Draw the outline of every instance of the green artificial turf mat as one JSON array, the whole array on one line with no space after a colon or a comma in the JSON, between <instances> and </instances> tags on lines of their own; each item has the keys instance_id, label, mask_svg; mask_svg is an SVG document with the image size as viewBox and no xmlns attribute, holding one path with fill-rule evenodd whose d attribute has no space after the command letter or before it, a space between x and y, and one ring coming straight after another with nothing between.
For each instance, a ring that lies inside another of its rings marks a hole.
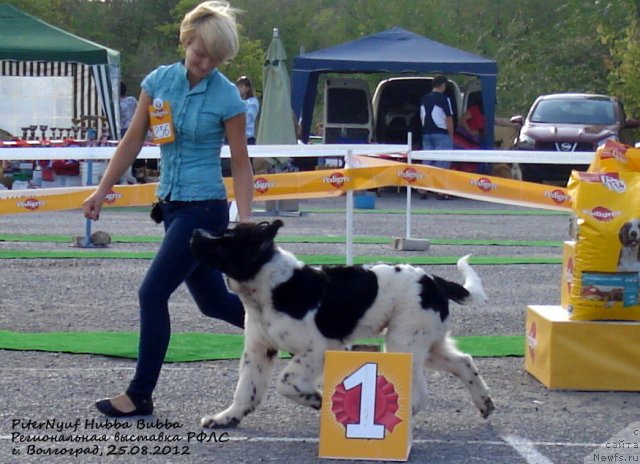
<instances>
[{"instance_id":1,"label":"green artificial turf mat","mask_svg":"<svg viewBox=\"0 0 640 464\"><path fill-rule=\"evenodd\" d=\"M488 239L464 239L430 238L431 245L467 245L540 247L562 247L562 241L540 240L510 240ZM0 242L49 243L71 243L71 235L23 234L0 234ZM341 235L331 236L287 236L283 235L276 238L277 243L314 243L318 244L329 243L335 243L339 244L346 243L346 237ZM162 236L123 236L115 235L111 238L113 243L158 243L162 240ZM352 242L356 244L388 244L394 239L390 237L362 236L355 236Z\"/></svg>"},{"instance_id":2,"label":"green artificial turf mat","mask_svg":"<svg viewBox=\"0 0 640 464\"><path fill-rule=\"evenodd\" d=\"M509 210L503 209L433 209L411 208L411 215L463 215L494 216L567 216L571 213L564 211L558 211L535 209ZM406 209L357 209L353 211L357 214L406 214ZM316 208L314 209L304 209L300 211L305 212L323 214L334 214L332 213L346 214L346 208Z\"/></svg>"},{"instance_id":3,"label":"green artificial turf mat","mask_svg":"<svg viewBox=\"0 0 640 464\"><path fill-rule=\"evenodd\" d=\"M0 259L153 259L155 251L120 251L107 248L90 248L88 249L53 250L0 250ZM353 264L372 264L379 263L425 265L448 265L457 263L459 256L355 256ZM470 264L481 265L543 264L561 264L561 257L549 256L471 256ZM300 254L296 257L308 265L334 265L345 264L345 255L306 255Z\"/></svg>"},{"instance_id":4,"label":"green artificial turf mat","mask_svg":"<svg viewBox=\"0 0 640 464\"><path fill-rule=\"evenodd\" d=\"M130 332L60 332L30 333L7 331L0 331L0 349L9 350L56 352L100 355L135 359L137 355L138 334ZM238 359L243 351L243 335L196 333L176 333L172 335L165 362L181 362L229 359ZM486 357L523 356L525 347L524 335L498 335L494 336L475 336L455 337L459 347L462 351L477 357ZM381 339L368 339L360 342L381 344Z\"/></svg>"}]
</instances>

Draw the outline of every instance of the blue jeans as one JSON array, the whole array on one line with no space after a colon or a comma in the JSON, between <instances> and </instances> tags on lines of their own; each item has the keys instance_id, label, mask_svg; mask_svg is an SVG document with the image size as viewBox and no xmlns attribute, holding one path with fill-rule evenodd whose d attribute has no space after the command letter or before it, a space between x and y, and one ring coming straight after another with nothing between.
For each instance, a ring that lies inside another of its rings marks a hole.
<instances>
[{"instance_id":1,"label":"blue jeans","mask_svg":"<svg viewBox=\"0 0 640 464\"><path fill-rule=\"evenodd\" d=\"M422 139L423 145L422 150L453 150L453 142L449 135L437 133L438 134L424 134ZM452 162L448 161L425 161L424 164L432 165L437 167L449 169Z\"/></svg>"},{"instance_id":2,"label":"blue jeans","mask_svg":"<svg viewBox=\"0 0 640 464\"><path fill-rule=\"evenodd\" d=\"M192 254L190 248L190 240L194 229L202 228L213 234L222 233L228 225L228 206L226 200L210 200L194 202L168 202L161 205L164 220L165 236L155 257L150 266L139 290L140 316L140 335L136 373L127 390L129 394L146 396L151 395L156 385L169 343L171 331L168 301L173 292L184 282L201 312L207 316L221 319L239 327L244 326L244 313L243 306L236 295L228 291L222 274L199 263Z\"/></svg>"}]
</instances>

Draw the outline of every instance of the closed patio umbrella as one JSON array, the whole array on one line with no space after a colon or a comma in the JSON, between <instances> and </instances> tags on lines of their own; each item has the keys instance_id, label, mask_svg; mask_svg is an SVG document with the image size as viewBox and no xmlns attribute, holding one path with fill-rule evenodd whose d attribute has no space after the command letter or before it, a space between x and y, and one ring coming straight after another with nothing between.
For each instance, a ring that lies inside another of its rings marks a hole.
<instances>
[{"instance_id":1,"label":"closed patio umbrella","mask_svg":"<svg viewBox=\"0 0 640 464\"><path fill-rule=\"evenodd\" d=\"M272 40L265 54L265 59L263 71L263 89L262 102L257 134L256 143L261 145L274 144L297 144L297 138L294 123L294 115L291 104L290 82L286 67L286 54L280 38L278 29L274 27ZM287 162L287 158L265 158L255 160L254 165L256 172L265 172L272 164L275 171L281 171ZM297 200L283 202L275 202L272 206L277 209L297 210Z\"/></svg>"},{"instance_id":2,"label":"closed patio umbrella","mask_svg":"<svg viewBox=\"0 0 640 464\"><path fill-rule=\"evenodd\" d=\"M260 144L297 144L297 139L294 124L294 115L291 104L290 82L286 67L286 54L279 35L278 29L274 28L272 40L265 55L265 61L263 71L263 91L260 117L256 142Z\"/></svg>"}]
</instances>

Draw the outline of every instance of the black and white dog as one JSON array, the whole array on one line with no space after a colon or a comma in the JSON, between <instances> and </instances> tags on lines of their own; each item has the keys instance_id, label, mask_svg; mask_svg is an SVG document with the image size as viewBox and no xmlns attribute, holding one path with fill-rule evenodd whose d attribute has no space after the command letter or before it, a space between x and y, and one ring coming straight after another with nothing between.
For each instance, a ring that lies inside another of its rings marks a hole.
<instances>
[{"instance_id":1,"label":"black and white dog","mask_svg":"<svg viewBox=\"0 0 640 464\"><path fill-rule=\"evenodd\" d=\"M617 271L637 272L640 271L640 219L632 219L632 220L625 222L619 231L618 235L621 246L618 262Z\"/></svg>"},{"instance_id":2,"label":"black and white dog","mask_svg":"<svg viewBox=\"0 0 640 464\"><path fill-rule=\"evenodd\" d=\"M313 268L302 263L292 254L275 245L274 239L283 222L277 219L271 223L241 223L221 236L212 236L201 230L195 230L191 243L192 250L201 262L226 274L231 290L239 295L246 309L244 351L240 364L239 379L231 406L220 413L202 418L201 426L210 428L235 426L258 406L265 396L275 358L279 350L292 353L292 359L279 377L277 388L279 393L302 405L320 409L322 400L319 390L325 350L344 350L357 339L376 336L386 329L385 350L392 352L411 352L413 357L412 411L414 415L425 406L427 387L424 372L425 367L451 372L464 383L483 418L487 418L495 408L487 387L469 355L459 352L448 335L449 300L464 304L473 301L485 301L481 280L468 263L468 255L457 262L465 281L464 286L427 273L422 269L407 265L344 266Z\"/></svg>"}]
</instances>

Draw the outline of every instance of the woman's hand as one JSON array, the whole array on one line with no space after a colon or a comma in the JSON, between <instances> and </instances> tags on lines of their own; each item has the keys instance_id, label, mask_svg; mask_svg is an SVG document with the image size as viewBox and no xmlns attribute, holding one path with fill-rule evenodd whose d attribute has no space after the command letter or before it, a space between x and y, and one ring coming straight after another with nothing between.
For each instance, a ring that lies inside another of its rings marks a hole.
<instances>
[{"instance_id":1,"label":"woman's hand","mask_svg":"<svg viewBox=\"0 0 640 464\"><path fill-rule=\"evenodd\" d=\"M101 194L96 190L83 202L82 207L84 217L96 221L99 219L100 210L104 201L105 196Z\"/></svg>"}]
</instances>

